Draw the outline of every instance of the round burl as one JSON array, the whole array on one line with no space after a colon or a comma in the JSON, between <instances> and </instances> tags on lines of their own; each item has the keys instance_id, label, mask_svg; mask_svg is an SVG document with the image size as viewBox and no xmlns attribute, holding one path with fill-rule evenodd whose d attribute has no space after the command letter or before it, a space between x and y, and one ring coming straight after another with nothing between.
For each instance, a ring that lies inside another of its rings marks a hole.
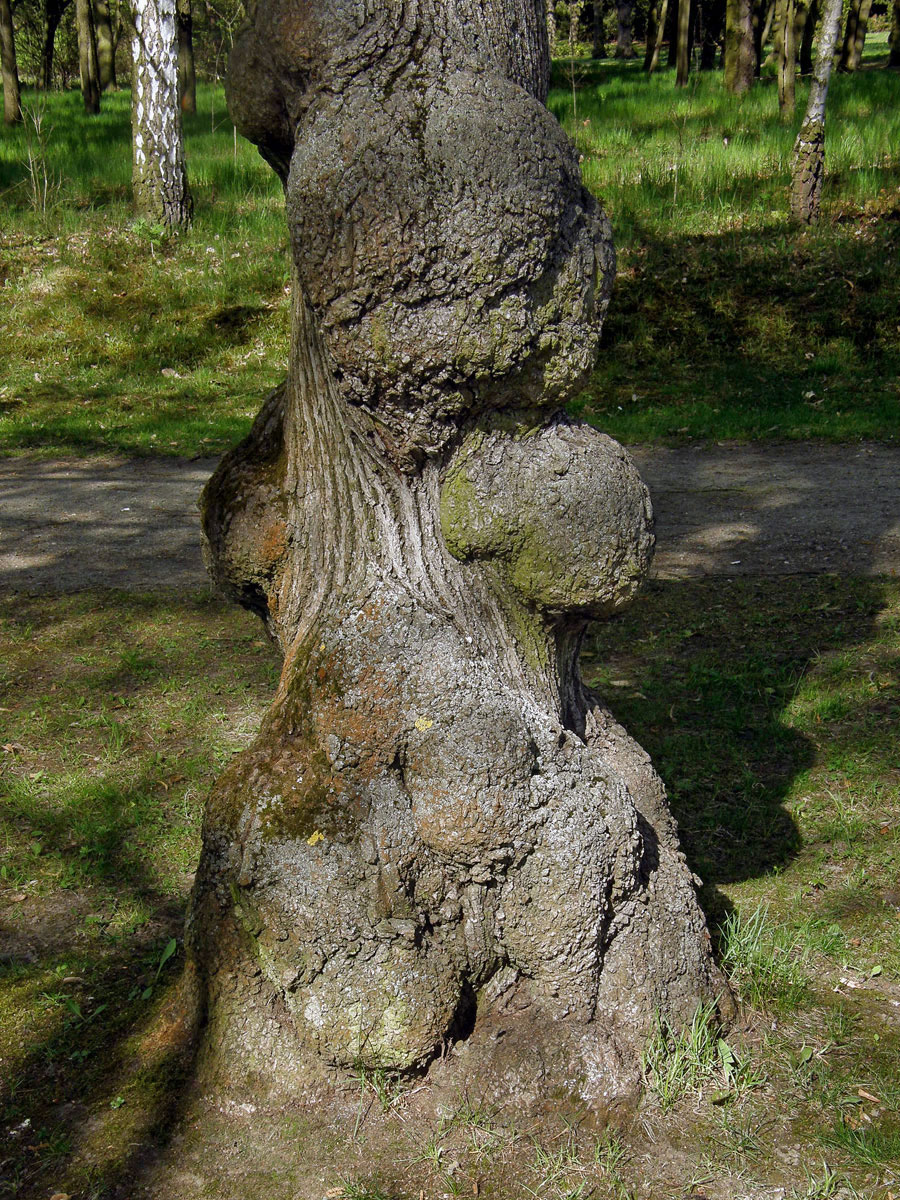
<instances>
[{"instance_id":1,"label":"round burl","mask_svg":"<svg viewBox=\"0 0 900 1200\"><path fill-rule=\"evenodd\" d=\"M228 86L233 117L283 178L295 276L291 357L286 383L267 400L248 438L223 461L202 498L209 564L218 583L262 617L285 655L278 691L255 742L220 778L205 813L203 851L189 918L189 945L208 1011L204 1063L220 1079L299 1094L325 1069L367 1066L458 1072L488 1062L497 1093L564 1089L603 1107L634 1088L640 1045L658 1013L678 1025L723 988L662 786L644 753L581 682L577 655L587 619L610 615L631 599L648 569L653 545L649 497L625 451L601 433L558 413L593 364L614 270L609 224L581 183L574 151L542 104L548 58L539 0L422 0L413 6L385 0L262 0L236 46Z\"/></svg>"}]
</instances>

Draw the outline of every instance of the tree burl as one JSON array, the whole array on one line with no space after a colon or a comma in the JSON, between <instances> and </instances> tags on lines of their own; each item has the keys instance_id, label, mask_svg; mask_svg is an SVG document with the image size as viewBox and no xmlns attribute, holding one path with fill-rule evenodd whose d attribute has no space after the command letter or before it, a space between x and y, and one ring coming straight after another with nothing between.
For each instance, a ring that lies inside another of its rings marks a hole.
<instances>
[{"instance_id":1,"label":"tree burl","mask_svg":"<svg viewBox=\"0 0 900 1200\"><path fill-rule=\"evenodd\" d=\"M248 438L222 462L202 498L209 565L219 584L262 617L285 655L280 685L256 741L221 777L209 802L188 929L194 974L207 1006L204 1062L219 1078L297 1095L338 1067L418 1071L449 1050L463 1076L475 1057L499 1090L559 1087L603 1108L633 1088L640 1046L657 1012L679 1025L723 988L662 785L645 754L581 682L577 655L586 623L626 605L647 573L653 546L649 497L627 454L611 439L560 412L592 366L615 267L608 220L582 185L574 149L544 105L549 61L541 0L261 0L233 55L228 85L232 116L283 179L294 269L291 361L286 382L267 400Z\"/></svg>"}]
</instances>

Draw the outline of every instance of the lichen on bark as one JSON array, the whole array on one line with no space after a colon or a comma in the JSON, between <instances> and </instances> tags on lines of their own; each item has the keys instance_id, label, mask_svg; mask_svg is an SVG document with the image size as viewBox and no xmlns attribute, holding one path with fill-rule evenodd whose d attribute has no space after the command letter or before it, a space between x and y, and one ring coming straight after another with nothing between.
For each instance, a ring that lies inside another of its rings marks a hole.
<instances>
[{"instance_id":1,"label":"lichen on bark","mask_svg":"<svg viewBox=\"0 0 900 1200\"><path fill-rule=\"evenodd\" d=\"M577 656L586 622L628 602L650 565L652 533L648 495L626 453L605 436L559 412L593 364L615 267L609 223L581 182L575 152L544 106L547 48L540 0L261 2L235 48L228 85L232 116L284 180L294 268L292 348L287 381L265 404L248 439L223 461L202 498L210 567L219 583L262 616L285 656L279 688L255 742L224 774L209 801L187 939L208 1012L204 1063L219 1077L297 1093L328 1065L423 1069L454 1042L495 1063L497 1086L533 1067L600 1107L633 1088L640 1043L658 1012L677 1025L723 988L661 783L645 755L580 679Z\"/></svg>"}]
</instances>

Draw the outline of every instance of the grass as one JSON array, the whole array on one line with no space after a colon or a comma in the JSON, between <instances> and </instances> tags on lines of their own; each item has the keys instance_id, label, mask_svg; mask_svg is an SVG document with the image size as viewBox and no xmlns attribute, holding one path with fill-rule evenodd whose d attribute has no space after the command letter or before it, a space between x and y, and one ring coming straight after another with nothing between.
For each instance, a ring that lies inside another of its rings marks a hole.
<instances>
[{"instance_id":1,"label":"grass","mask_svg":"<svg viewBox=\"0 0 900 1200\"><path fill-rule=\"evenodd\" d=\"M668 70L646 80L638 63L578 63L578 120L571 119L572 94L562 71L549 101L582 153L585 182L602 198L613 220L619 255L618 278L597 369L575 408L623 441L743 438L892 439L900 417L900 280L894 266L900 251L900 117L894 74L876 68L887 52L883 34L870 34L868 69L833 79L823 226L818 233L796 232L786 221L788 164L796 124L779 120L775 84L767 79L741 101L725 96L719 72L693 77L689 88L677 90ZM213 455L242 436L266 393L282 376L287 358L289 265L281 188L250 144L235 139L219 90L201 86L198 113L186 119L187 158L197 214L193 230L177 239L132 218L129 195L130 153L129 97L123 92L106 96L100 117L84 117L77 92L49 95L32 153L48 185L47 212L35 211L27 128L5 132L0 140L0 278L10 334L0 395L0 453Z\"/></svg>"},{"instance_id":2,"label":"grass","mask_svg":"<svg viewBox=\"0 0 900 1200\"><path fill-rule=\"evenodd\" d=\"M785 1186L787 1196L851 1193L886 1200L900 1136L896 1003L900 1003L900 788L895 749L900 700L900 583L825 577L809 579L655 582L632 610L595 629L584 668L667 778L691 866L705 878L703 899L717 932L719 955L742 1006L742 1020L724 1037L701 1012L689 1031L659 1028L644 1054L649 1095L635 1123L608 1131L601 1142L580 1122L530 1130L480 1096L462 1096L435 1127L423 1129L411 1098L376 1071L358 1079L341 1129L307 1136L301 1157L338 1172L352 1148L360 1170L343 1172L341 1188L405 1199L425 1193L519 1195L624 1197L642 1195L636 1180L655 1179L653 1196L681 1196L702 1176L717 1180L718 1194L753 1195L751 1186ZM114 1181L133 1177L125 1147L159 1140L177 1116L178 1064L140 1064L137 1045L178 984L185 896L197 851L203 795L224 764L251 736L275 685L275 666L257 623L209 597L94 595L17 598L3 617L0 845L0 916L6 933L0 967L0 1194L44 1197L58 1190L102 1196ZM392 1158L378 1158L377 1130L395 1129ZM652 1149L661 1140L681 1147L670 1163Z\"/></svg>"}]
</instances>

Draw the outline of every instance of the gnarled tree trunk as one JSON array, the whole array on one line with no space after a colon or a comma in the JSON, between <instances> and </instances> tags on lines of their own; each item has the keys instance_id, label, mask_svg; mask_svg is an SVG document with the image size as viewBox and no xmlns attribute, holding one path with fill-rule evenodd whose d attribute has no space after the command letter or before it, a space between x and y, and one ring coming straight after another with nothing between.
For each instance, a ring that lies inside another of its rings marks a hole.
<instances>
[{"instance_id":1,"label":"gnarled tree trunk","mask_svg":"<svg viewBox=\"0 0 900 1200\"><path fill-rule=\"evenodd\" d=\"M133 67L132 95L133 187L136 209L149 219L170 228L183 228L190 224L192 208L185 163L177 78L177 39L174 0L134 0L132 49Z\"/></svg>"},{"instance_id":2,"label":"gnarled tree trunk","mask_svg":"<svg viewBox=\"0 0 900 1200\"><path fill-rule=\"evenodd\" d=\"M227 86L232 117L283 178L294 265L292 348L287 381L267 401L248 439L221 463L202 499L212 575L265 621L285 656L279 688L256 742L221 778L209 802L187 934L191 960L208 1016L203 1061L215 1078L299 1093L328 1065L415 1070L461 1038L460 1071L474 1053L497 1084L549 1079L604 1107L635 1085L638 1050L657 1013L679 1025L723 988L662 786L645 755L580 680L577 651L587 621L625 605L646 573L653 547L647 493L625 452L604 435L559 413L592 366L614 271L609 223L582 185L574 151L546 109L547 39L541 0L388 0L362 5L269 0L235 45Z\"/></svg>"},{"instance_id":3,"label":"gnarled tree trunk","mask_svg":"<svg viewBox=\"0 0 900 1200\"><path fill-rule=\"evenodd\" d=\"M22 120L19 85L12 14L9 0L0 0L0 68L2 68L2 78L4 101L4 122L10 126Z\"/></svg>"},{"instance_id":4,"label":"gnarled tree trunk","mask_svg":"<svg viewBox=\"0 0 900 1200\"><path fill-rule=\"evenodd\" d=\"M828 0L824 12L814 73L803 123L795 141L793 154L790 207L791 217L799 223L811 225L819 221L825 162L825 123L827 94L835 51L840 33L842 0Z\"/></svg>"}]
</instances>

